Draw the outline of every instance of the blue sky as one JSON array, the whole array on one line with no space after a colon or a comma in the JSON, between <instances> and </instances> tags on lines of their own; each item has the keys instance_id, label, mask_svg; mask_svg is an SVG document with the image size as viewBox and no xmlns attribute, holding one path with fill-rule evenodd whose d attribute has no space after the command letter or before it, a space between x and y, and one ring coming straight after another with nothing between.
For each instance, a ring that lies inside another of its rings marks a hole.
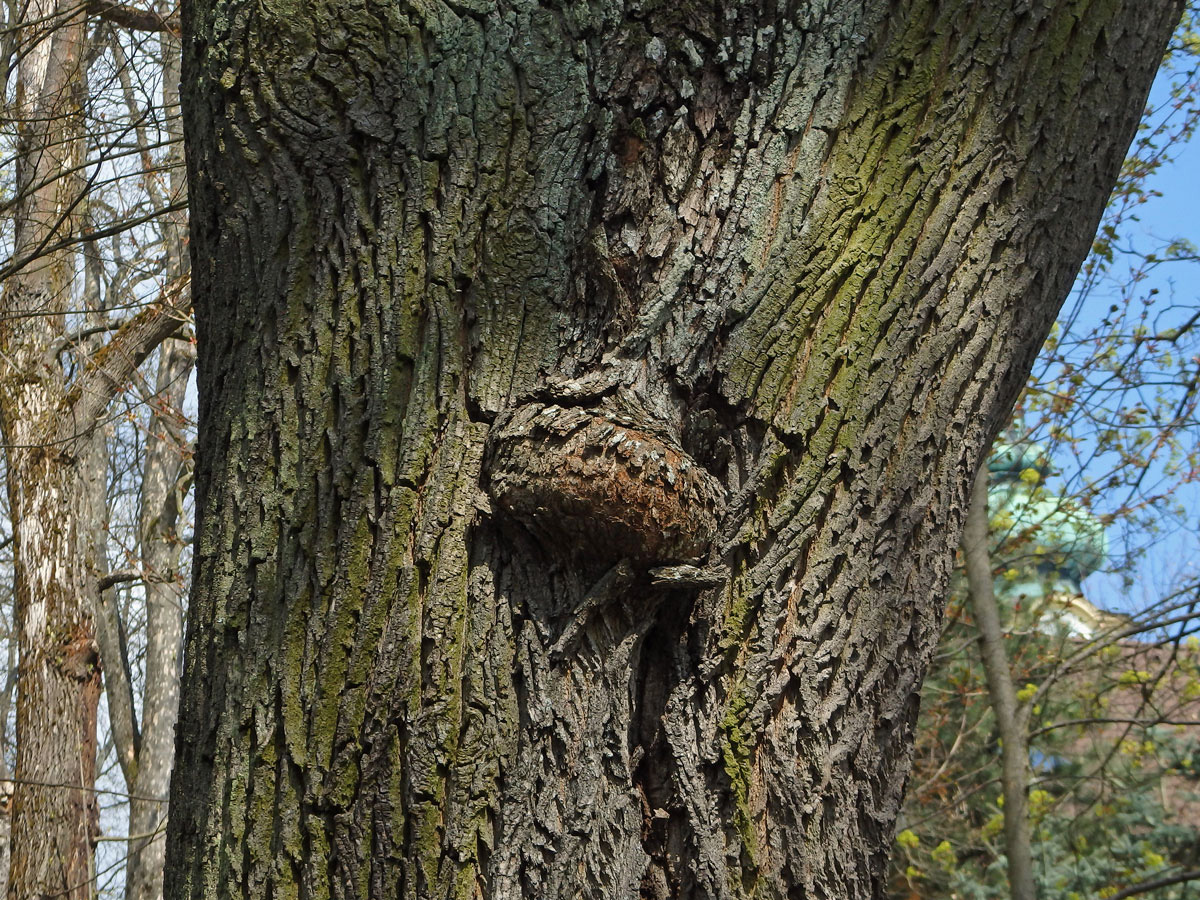
<instances>
[{"instance_id":1,"label":"blue sky","mask_svg":"<svg viewBox=\"0 0 1200 900\"><path fill-rule=\"evenodd\" d=\"M1158 237L1190 236L1194 242L1200 243L1200 138L1194 136L1182 148L1173 161L1154 175L1152 186L1163 194L1152 199L1143 207L1142 225ZM1169 79L1165 74L1160 76L1151 95L1152 106L1165 101L1169 96ZM1193 288L1197 286L1197 273L1191 272Z\"/></svg>"},{"instance_id":2,"label":"blue sky","mask_svg":"<svg viewBox=\"0 0 1200 900\"><path fill-rule=\"evenodd\" d=\"M1134 611L1177 588L1182 580L1200 580L1200 487L1194 484L1179 491L1179 499L1190 510L1183 522L1165 522L1161 533L1148 537L1151 547L1136 569L1135 584L1127 590L1113 574L1098 574L1089 578L1084 588L1093 601L1110 608ZM1172 160L1151 176L1146 186L1158 196L1150 196L1136 211L1137 221L1124 222L1120 244L1145 252L1157 250L1170 241L1181 238L1200 246L1200 136L1194 134L1188 142L1172 149ZM1160 290L1151 313L1173 304L1172 317L1186 316L1200 308L1200 262L1179 262L1159 266L1141 287L1143 293L1153 287ZM1111 299L1103 289L1090 299L1081 319L1097 322L1106 314ZM1151 106L1158 106L1170 100L1170 73L1161 74L1151 94ZM1121 538L1110 529L1110 540L1115 546ZM1189 435L1188 440L1200 442L1200 435ZM1070 477L1064 464L1063 477Z\"/></svg>"}]
</instances>

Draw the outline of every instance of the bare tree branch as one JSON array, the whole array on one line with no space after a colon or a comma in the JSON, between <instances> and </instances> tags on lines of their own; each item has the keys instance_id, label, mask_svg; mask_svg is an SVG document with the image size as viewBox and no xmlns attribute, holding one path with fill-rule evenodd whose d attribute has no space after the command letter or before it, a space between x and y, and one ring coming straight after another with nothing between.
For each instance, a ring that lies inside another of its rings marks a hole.
<instances>
[{"instance_id":1,"label":"bare tree branch","mask_svg":"<svg viewBox=\"0 0 1200 900\"><path fill-rule=\"evenodd\" d=\"M93 356L64 399L64 414L60 416L57 432L52 437L53 443L68 443L91 431L104 413L115 394L160 343L186 323L191 295L183 294L176 304L162 303L152 305L128 321L105 346Z\"/></svg>"},{"instance_id":2,"label":"bare tree branch","mask_svg":"<svg viewBox=\"0 0 1200 900\"><path fill-rule=\"evenodd\" d=\"M141 9L111 0L87 0L86 7L88 12L121 27L132 30L152 32L166 32L177 36L180 32L180 21L178 16L165 17L155 10Z\"/></svg>"},{"instance_id":3,"label":"bare tree branch","mask_svg":"<svg viewBox=\"0 0 1200 900\"><path fill-rule=\"evenodd\" d=\"M1121 890L1110 896L1110 900L1119 900L1188 881L1200 879L1200 870L1190 870L1178 874L1136 884Z\"/></svg>"}]
</instances>

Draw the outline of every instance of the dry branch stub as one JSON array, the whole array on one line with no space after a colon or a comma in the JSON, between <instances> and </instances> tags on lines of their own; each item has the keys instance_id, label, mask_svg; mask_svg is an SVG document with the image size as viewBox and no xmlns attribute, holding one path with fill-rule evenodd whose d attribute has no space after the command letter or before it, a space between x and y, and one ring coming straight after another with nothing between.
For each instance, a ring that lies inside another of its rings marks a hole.
<instances>
[{"instance_id":1,"label":"dry branch stub","mask_svg":"<svg viewBox=\"0 0 1200 900\"><path fill-rule=\"evenodd\" d=\"M602 409L529 404L497 424L491 442L488 467L489 491L500 510L526 527L551 554L614 561L625 558L639 565L699 562L707 557L725 507L725 490L718 480L653 423L635 423L628 417Z\"/></svg>"}]
</instances>

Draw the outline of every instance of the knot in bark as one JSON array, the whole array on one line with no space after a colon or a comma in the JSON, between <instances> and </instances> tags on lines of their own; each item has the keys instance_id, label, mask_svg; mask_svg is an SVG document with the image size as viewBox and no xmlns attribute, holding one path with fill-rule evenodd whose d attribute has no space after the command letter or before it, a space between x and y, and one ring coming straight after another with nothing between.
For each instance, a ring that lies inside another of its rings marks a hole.
<instances>
[{"instance_id":1,"label":"knot in bark","mask_svg":"<svg viewBox=\"0 0 1200 900\"><path fill-rule=\"evenodd\" d=\"M89 681L97 675L100 663L99 648L95 640L87 629L79 627L64 637L57 654L58 669L67 677L82 682Z\"/></svg>"},{"instance_id":2,"label":"knot in bark","mask_svg":"<svg viewBox=\"0 0 1200 900\"><path fill-rule=\"evenodd\" d=\"M725 507L725 489L718 480L680 448L677 442L652 425L635 423L629 417L603 410L530 403L498 422L492 437L488 465L489 491L497 506L527 527L549 551L600 560L628 559L641 565L699 561L707 555Z\"/></svg>"}]
</instances>

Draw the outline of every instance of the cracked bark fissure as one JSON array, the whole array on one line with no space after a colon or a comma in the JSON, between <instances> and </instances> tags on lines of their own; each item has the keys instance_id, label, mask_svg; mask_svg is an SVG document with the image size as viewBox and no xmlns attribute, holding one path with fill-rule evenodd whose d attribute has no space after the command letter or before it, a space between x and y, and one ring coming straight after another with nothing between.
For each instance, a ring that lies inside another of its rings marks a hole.
<instances>
[{"instance_id":1,"label":"cracked bark fissure","mask_svg":"<svg viewBox=\"0 0 1200 900\"><path fill-rule=\"evenodd\" d=\"M167 897L877 897L907 767L918 686L938 628L942 592L975 467L1013 398L1086 250L1179 6L1175 1L805 3L408 3L195 0L184 14L185 88L201 396L195 569L168 848ZM673 584L649 574L675 565L697 574Z\"/></svg>"}]
</instances>

